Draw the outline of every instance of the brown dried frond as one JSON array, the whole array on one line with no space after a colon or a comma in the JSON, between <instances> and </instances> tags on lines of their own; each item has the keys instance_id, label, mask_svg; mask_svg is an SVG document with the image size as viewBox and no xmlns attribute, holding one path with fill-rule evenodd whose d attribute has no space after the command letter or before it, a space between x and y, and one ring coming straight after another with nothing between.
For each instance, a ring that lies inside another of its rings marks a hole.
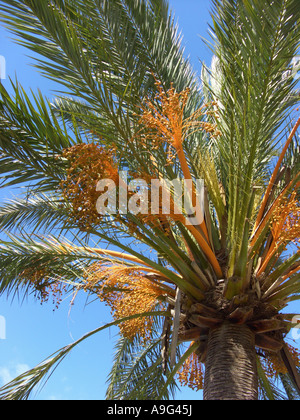
<instances>
[{"instance_id":1,"label":"brown dried frond","mask_svg":"<svg viewBox=\"0 0 300 420\"><path fill-rule=\"evenodd\" d=\"M183 386L187 386L196 391L203 389L204 383L204 376L202 366L198 356L196 353L192 353L190 357L185 361L178 373L178 379L182 387Z\"/></svg>"},{"instance_id":2,"label":"brown dried frond","mask_svg":"<svg viewBox=\"0 0 300 420\"><path fill-rule=\"evenodd\" d=\"M90 268L86 282L86 288L91 288L97 291L98 297L103 301L110 306L114 320L116 320L138 314L153 311L158 303L157 298L166 294L166 290L158 284L148 279L142 271L134 268L118 265L108 266L101 264L95 264ZM121 323L120 328L122 335L132 340L137 335L143 339L149 338L154 320L151 316L134 319ZM160 303L162 310L165 308Z\"/></svg>"},{"instance_id":3,"label":"brown dried frond","mask_svg":"<svg viewBox=\"0 0 300 420\"><path fill-rule=\"evenodd\" d=\"M83 230L85 230L101 221L102 217L97 211L96 207L96 203L100 193L96 191L97 182L102 179L112 179L117 186L119 180L118 171L118 167L115 161L114 150L93 143L89 144L81 143L63 151L63 157L67 159L69 163L66 180L61 182L61 187L64 197L72 206L72 219L76 221Z\"/></svg>"}]
</instances>

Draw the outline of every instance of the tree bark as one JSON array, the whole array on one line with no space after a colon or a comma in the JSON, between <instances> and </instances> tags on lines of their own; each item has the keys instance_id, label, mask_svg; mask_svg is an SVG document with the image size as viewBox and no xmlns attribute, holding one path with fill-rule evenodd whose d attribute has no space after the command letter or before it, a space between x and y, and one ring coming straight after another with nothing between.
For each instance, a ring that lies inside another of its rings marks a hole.
<instances>
[{"instance_id":1,"label":"tree bark","mask_svg":"<svg viewBox=\"0 0 300 420\"><path fill-rule=\"evenodd\" d=\"M235 323L226 322L220 326L210 331L208 342L208 346L205 370L204 391L204 400L258 400L258 379L255 346L255 338L254 334L247 326L234 324Z\"/></svg>"}]
</instances>

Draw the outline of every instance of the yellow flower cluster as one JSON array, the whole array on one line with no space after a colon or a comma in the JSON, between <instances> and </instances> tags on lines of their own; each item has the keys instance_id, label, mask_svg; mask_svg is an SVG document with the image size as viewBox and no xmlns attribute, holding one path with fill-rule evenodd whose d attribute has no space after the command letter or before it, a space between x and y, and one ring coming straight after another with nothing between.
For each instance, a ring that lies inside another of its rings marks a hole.
<instances>
[{"instance_id":1,"label":"yellow flower cluster","mask_svg":"<svg viewBox=\"0 0 300 420\"><path fill-rule=\"evenodd\" d=\"M41 304L48 302L52 297L52 302L57 309L61 303L63 294L65 293L67 288L65 284L58 280L54 281L50 278L51 274L50 267L46 267L32 268L26 268L19 276L22 280L28 281L32 284L35 289L37 293L36 297L40 300Z\"/></svg>"},{"instance_id":2,"label":"yellow flower cluster","mask_svg":"<svg viewBox=\"0 0 300 420\"><path fill-rule=\"evenodd\" d=\"M184 363L178 373L178 379L182 387L183 386L187 386L196 391L203 389L204 383L204 376L202 366L198 356L196 353L192 353L192 354Z\"/></svg>"},{"instance_id":3,"label":"yellow flower cluster","mask_svg":"<svg viewBox=\"0 0 300 420\"><path fill-rule=\"evenodd\" d=\"M296 191L293 191L289 199L284 201L283 203L276 208L273 214L273 219L271 229L273 237L277 247L281 244L290 242L294 242L298 245L298 249L300 244L300 205L297 199L297 195Z\"/></svg>"},{"instance_id":4,"label":"yellow flower cluster","mask_svg":"<svg viewBox=\"0 0 300 420\"><path fill-rule=\"evenodd\" d=\"M62 181L61 186L62 191L65 198L72 206L72 212L71 216L78 224L82 230L87 230L92 226L100 222L102 217L97 211L96 207L96 203L100 193L96 191L97 182L102 179L112 179L117 184L119 179L118 172L118 167L115 161L113 149L108 149L100 145L93 143L89 144L81 143L63 151L63 157L68 160L69 166L67 170L67 175L66 180Z\"/></svg>"},{"instance_id":5,"label":"yellow flower cluster","mask_svg":"<svg viewBox=\"0 0 300 420\"><path fill-rule=\"evenodd\" d=\"M195 112L188 118L184 118L184 113L191 91L189 87L178 93L173 86L166 92L157 80L156 85L158 92L155 98L157 103L153 103L151 100L146 101L140 121L146 129L143 133L142 137L144 141L151 140L151 147L155 149L159 148L163 144L168 144L174 147L178 151L186 137L191 131L201 129L214 136L218 136L221 134L216 125L206 121L201 120L198 118L208 115L212 115L217 118L216 112L212 111L207 111L208 107L218 106L216 103L206 104ZM175 156L169 151L170 160Z\"/></svg>"},{"instance_id":6,"label":"yellow flower cluster","mask_svg":"<svg viewBox=\"0 0 300 420\"><path fill-rule=\"evenodd\" d=\"M153 311L158 303L157 298L167 293L162 287L150 280L139 270L121 265L106 266L96 263L90 267L86 281L85 289L92 289L96 291L100 299L110 306L114 320L117 320L135 315ZM123 336L132 339L137 335L142 339L147 339L150 335L154 319L150 315L146 317L139 317L123 322L119 325ZM161 310L164 310L163 304L160 303Z\"/></svg>"},{"instance_id":7,"label":"yellow flower cluster","mask_svg":"<svg viewBox=\"0 0 300 420\"><path fill-rule=\"evenodd\" d=\"M280 374L287 374L287 369L279 353L271 352L264 351L264 358L261 358L263 367L266 375L270 379L274 378ZM294 347L288 344L287 345L288 349L291 356L296 366L300 369L300 352Z\"/></svg>"},{"instance_id":8,"label":"yellow flower cluster","mask_svg":"<svg viewBox=\"0 0 300 420\"><path fill-rule=\"evenodd\" d=\"M115 158L113 149L108 149L96 144L78 144L64 151L62 156L68 160L67 178L61 184L62 191L65 198L72 206L71 218L76 221L80 228L85 231L101 222L102 216L97 212L96 203L100 194L96 189L97 182L102 179L111 179L118 188L120 182L117 163ZM176 216L174 208L174 203L171 196L171 204L170 215L163 214L162 201L162 192L160 188L158 192L159 196L159 213L152 215L149 207L147 214L137 214L136 217L140 219L143 224L150 224L161 229L169 229L169 216L174 220L181 220L180 216ZM148 195L148 203L151 203L151 180L157 178L145 172L137 174L147 182L149 188L146 192ZM129 220L126 220L128 230L137 236L139 232L137 225ZM133 196L133 192L127 190L128 199ZM116 220L120 220L119 214L115 215ZM132 171L128 175L133 176Z\"/></svg>"},{"instance_id":9,"label":"yellow flower cluster","mask_svg":"<svg viewBox=\"0 0 300 420\"><path fill-rule=\"evenodd\" d=\"M269 379L275 378L278 374L286 374L287 370L282 359L279 354L280 353L269 352L265 352L264 357L265 358L261 358L264 371L266 375Z\"/></svg>"},{"instance_id":10,"label":"yellow flower cluster","mask_svg":"<svg viewBox=\"0 0 300 420\"><path fill-rule=\"evenodd\" d=\"M183 113L190 93L190 89L177 93L173 87L169 91L165 92L159 83L157 83L158 93L156 96L158 106L150 101L148 101L140 120L147 130L148 131L144 134L145 138L151 138L153 148L158 148L163 142L170 143L176 148L176 141L182 142L183 118Z\"/></svg>"},{"instance_id":11,"label":"yellow flower cluster","mask_svg":"<svg viewBox=\"0 0 300 420\"><path fill-rule=\"evenodd\" d=\"M284 249L292 241L298 248L298 253L300 250L300 207L296 191L293 191L289 198L281 198L272 211L271 228L273 239L265 258L257 274L261 275L264 271L273 257L279 256L278 249L283 247ZM281 253L284 250L280 249Z\"/></svg>"}]
</instances>

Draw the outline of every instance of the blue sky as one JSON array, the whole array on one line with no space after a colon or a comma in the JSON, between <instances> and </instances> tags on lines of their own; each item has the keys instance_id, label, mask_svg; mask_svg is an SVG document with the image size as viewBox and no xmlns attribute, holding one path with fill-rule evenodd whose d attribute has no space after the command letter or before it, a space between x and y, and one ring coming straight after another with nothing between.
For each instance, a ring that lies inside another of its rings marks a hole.
<instances>
[{"instance_id":1,"label":"blue sky","mask_svg":"<svg viewBox=\"0 0 300 420\"><path fill-rule=\"evenodd\" d=\"M0 340L0 386L12 379L18 374L36 365L60 348L79 338L84 334L112 320L109 311L103 304L97 302L86 305L86 295L77 295L75 305L70 308L71 295L65 298L58 310L53 311L54 307L50 304L41 305L31 297L21 302L16 299L12 302L4 297L0 297L0 315L6 319L6 340ZM42 391L36 396L40 399L105 399L106 379L111 365L118 329L114 328L98 334L80 344L59 366ZM211 5L209 0L170 0L170 5L174 11L184 35L183 42L195 68L200 72L201 67L199 59L210 65L211 52L199 37L202 36L208 39L208 24L210 20L209 11ZM30 65L33 61L25 55L31 54L21 47L14 44L8 38L9 34L0 26L0 56L4 56L6 60L6 76L14 79L16 75L25 89L39 89L51 99L54 95L52 90L56 87L54 83L40 77L34 68ZM177 394L177 399L199 399L199 394L185 387L182 392ZM6 198L19 194L19 189L0 191L0 199L2 203ZM5 87L9 89L9 82L7 78L3 82ZM291 311L297 312L297 305L293 305Z\"/></svg>"}]
</instances>

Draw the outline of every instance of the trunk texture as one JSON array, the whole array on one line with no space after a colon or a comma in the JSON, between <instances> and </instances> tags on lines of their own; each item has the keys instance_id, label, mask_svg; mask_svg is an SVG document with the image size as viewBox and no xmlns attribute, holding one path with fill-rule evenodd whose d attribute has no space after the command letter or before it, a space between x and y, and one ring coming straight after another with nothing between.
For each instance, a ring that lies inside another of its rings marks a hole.
<instances>
[{"instance_id":1,"label":"trunk texture","mask_svg":"<svg viewBox=\"0 0 300 420\"><path fill-rule=\"evenodd\" d=\"M255 339L254 334L247 326L234 324L226 321L222 326L211 330L209 337L205 371L204 390L204 400L258 400L258 379L255 346Z\"/></svg>"}]
</instances>

